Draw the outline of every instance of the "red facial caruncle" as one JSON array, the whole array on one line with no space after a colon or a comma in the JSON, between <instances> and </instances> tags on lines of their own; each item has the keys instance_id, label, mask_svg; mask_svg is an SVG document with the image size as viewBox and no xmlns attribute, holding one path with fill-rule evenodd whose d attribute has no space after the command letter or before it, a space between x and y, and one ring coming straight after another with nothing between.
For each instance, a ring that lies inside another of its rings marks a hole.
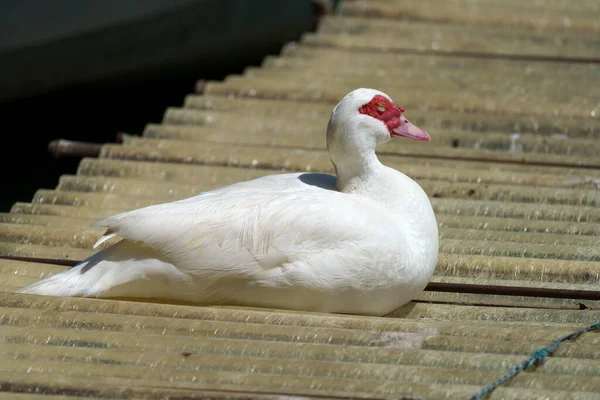
<instances>
[{"instance_id":1,"label":"red facial caruncle","mask_svg":"<svg viewBox=\"0 0 600 400\"><path fill-rule=\"evenodd\" d=\"M381 95L375 95L371 101L363 105L359 110L359 112L377 119L383 122L386 126L391 136L399 136L411 138L417 140L429 141L430 137L427 133L409 122L402 114L406 110L401 106L397 106L387 98Z\"/></svg>"}]
</instances>

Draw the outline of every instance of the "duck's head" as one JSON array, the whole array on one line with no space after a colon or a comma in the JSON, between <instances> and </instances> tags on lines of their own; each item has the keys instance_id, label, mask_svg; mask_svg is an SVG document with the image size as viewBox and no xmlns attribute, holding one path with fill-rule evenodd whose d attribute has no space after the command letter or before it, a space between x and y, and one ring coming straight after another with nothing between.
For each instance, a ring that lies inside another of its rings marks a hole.
<instances>
[{"instance_id":1,"label":"duck's head","mask_svg":"<svg viewBox=\"0 0 600 400\"><path fill-rule=\"evenodd\" d=\"M327 133L327 145L331 153L356 153L373 152L377 146L397 137L404 137L417 140L429 141L430 137L427 133L409 122L404 115L404 107L396 105L389 96L382 92L374 89L361 88L353 91L344 96L334 109L330 118Z\"/></svg>"}]
</instances>

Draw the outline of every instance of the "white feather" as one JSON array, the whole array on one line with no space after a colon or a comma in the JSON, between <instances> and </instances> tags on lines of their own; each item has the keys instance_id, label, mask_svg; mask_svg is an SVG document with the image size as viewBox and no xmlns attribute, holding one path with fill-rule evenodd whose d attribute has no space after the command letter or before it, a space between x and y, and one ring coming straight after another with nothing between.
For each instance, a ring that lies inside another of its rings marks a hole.
<instances>
[{"instance_id":1,"label":"white feather","mask_svg":"<svg viewBox=\"0 0 600 400\"><path fill-rule=\"evenodd\" d=\"M93 249L95 249L103 243L117 236L117 233L108 231L93 245Z\"/></svg>"}]
</instances>

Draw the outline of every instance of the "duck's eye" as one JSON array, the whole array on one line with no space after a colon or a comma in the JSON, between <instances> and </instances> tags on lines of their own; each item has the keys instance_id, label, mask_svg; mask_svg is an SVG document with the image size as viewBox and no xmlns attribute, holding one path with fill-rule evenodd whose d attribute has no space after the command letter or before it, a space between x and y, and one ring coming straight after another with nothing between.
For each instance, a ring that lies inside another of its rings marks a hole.
<instances>
[{"instance_id":1,"label":"duck's eye","mask_svg":"<svg viewBox=\"0 0 600 400\"><path fill-rule=\"evenodd\" d=\"M377 102L376 107L378 111L378 112L382 113L386 111L386 105L383 103L378 103Z\"/></svg>"}]
</instances>

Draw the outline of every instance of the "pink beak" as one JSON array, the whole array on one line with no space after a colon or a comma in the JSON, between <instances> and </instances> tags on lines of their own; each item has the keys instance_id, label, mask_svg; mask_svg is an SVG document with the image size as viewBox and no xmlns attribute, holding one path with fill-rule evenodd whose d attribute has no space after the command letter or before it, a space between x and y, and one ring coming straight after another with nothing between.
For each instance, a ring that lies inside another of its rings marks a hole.
<instances>
[{"instance_id":1,"label":"pink beak","mask_svg":"<svg viewBox=\"0 0 600 400\"><path fill-rule=\"evenodd\" d=\"M405 137L417 140L426 141L430 141L431 139L428 133L427 133L411 123L405 118L400 114L400 123L395 128L391 129L392 136L396 136Z\"/></svg>"}]
</instances>

